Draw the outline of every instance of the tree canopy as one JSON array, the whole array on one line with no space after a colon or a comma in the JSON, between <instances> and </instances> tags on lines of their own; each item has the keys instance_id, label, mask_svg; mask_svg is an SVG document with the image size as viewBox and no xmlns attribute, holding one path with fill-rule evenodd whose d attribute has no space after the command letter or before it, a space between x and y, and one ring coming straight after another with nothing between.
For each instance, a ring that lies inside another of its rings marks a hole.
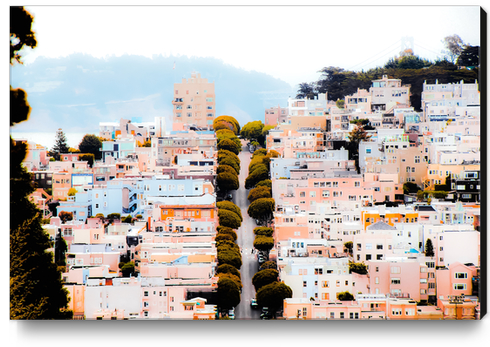
<instances>
[{"instance_id":1,"label":"tree canopy","mask_svg":"<svg viewBox=\"0 0 490 347\"><path fill-rule=\"evenodd\" d=\"M255 235L259 235L263 236L272 237L273 233L274 230L272 228L268 227L255 227L253 231Z\"/></svg>"},{"instance_id":2,"label":"tree canopy","mask_svg":"<svg viewBox=\"0 0 490 347\"><path fill-rule=\"evenodd\" d=\"M240 289L237 283L228 277L221 277L218 281L218 304L219 308L223 310L227 310L237 306L240 302Z\"/></svg>"},{"instance_id":3,"label":"tree canopy","mask_svg":"<svg viewBox=\"0 0 490 347\"><path fill-rule=\"evenodd\" d=\"M250 141L258 141L260 136L262 136L262 131L264 127L264 124L260 120L258 121L253 121L245 124L241 130L240 133L242 137L243 138L247 139Z\"/></svg>"},{"instance_id":4,"label":"tree canopy","mask_svg":"<svg viewBox=\"0 0 490 347\"><path fill-rule=\"evenodd\" d=\"M342 292L338 292L336 295L337 299L341 301L351 301L355 300L355 298L350 292L346 291Z\"/></svg>"},{"instance_id":5,"label":"tree canopy","mask_svg":"<svg viewBox=\"0 0 490 347\"><path fill-rule=\"evenodd\" d=\"M229 172L221 172L223 173L219 173L216 177L216 183L219 190L220 191L226 192L239 189L239 181L237 175Z\"/></svg>"},{"instance_id":6,"label":"tree canopy","mask_svg":"<svg viewBox=\"0 0 490 347\"><path fill-rule=\"evenodd\" d=\"M256 200L250 204L247 211L250 217L263 221L269 222L272 218L275 210L275 203L274 199L261 198Z\"/></svg>"},{"instance_id":7,"label":"tree canopy","mask_svg":"<svg viewBox=\"0 0 490 347\"><path fill-rule=\"evenodd\" d=\"M221 201L216 203L218 209L225 209L233 212L237 214L241 221L243 221L241 210L237 205L230 201Z\"/></svg>"},{"instance_id":8,"label":"tree canopy","mask_svg":"<svg viewBox=\"0 0 490 347\"><path fill-rule=\"evenodd\" d=\"M239 216L236 213L229 210L223 209L218 209L218 215L219 223L221 226L225 226L229 227L233 229L238 229L241 225L241 220Z\"/></svg>"},{"instance_id":9,"label":"tree canopy","mask_svg":"<svg viewBox=\"0 0 490 347\"><path fill-rule=\"evenodd\" d=\"M269 178L269 171L266 165L262 164L255 166L253 171L249 173L249 174L245 180L245 187L246 189L250 189L254 187L260 181L262 181Z\"/></svg>"},{"instance_id":10,"label":"tree canopy","mask_svg":"<svg viewBox=\"0 0 490 347\"><path fill-rule=\"evenodd\" d=\"M275 315L275 311L283 307L283 303L284 299L292 297L293 293L291 288L284 283L276 281L264 286L259 289L256 295L257 300L257 304L262 307L268 307Z\"/></svg>"},{"instance_id":11,"label":"tree canopy","mask_svg":"<svg viewBox=\"0 0 490 347\"><path fill-rule=\"evenodd\" d=\"M79 145L79 150L83 153L92 153L94 156L96 160L97 160L101 159L102 155L101 151L102 145L102 143L99 138L95 135L91 134L88 134L84 136Z\"/></svg>"},{"instance_id":12,"label":"tree canopy","mask_svg":"<svg viewBox=\"0 0 490 347\"><path fill-rule=\"evenodd\" d=\"M217 273L230 273L238 277L239 278L241 278L240 272L233 266L229 264L222 264L217 267Z\"/></svg>"},{"instance_id":13,"label":"tree canopy","mask_svg":"<svg viewBox=\"0 0 490 347\"><path fill-rule=\"evenodd\" d=\"M271 237L264 236L260 235L257 235L254 240L253 244L254 248L260 251L268 252L273 248L274 244L274 239Z\"/></svg>"},{"instance_id":14,"label":"tree canopy","mask_svg":"<svg viewBox=\"0 0 490 347\"><path fill-rule=\"evenodd\" d=\"M259 186L250 190L248 197L248 200L250 203L260 198L272 198L271 188L264 186Z\"/></svg>"},{"instance_id":15,"label":"tree canopy","mask_svg":"<svg viewBox=\"0 0 490 347\"><path fill-rule=\"evenodd\" d=\"M233 131L235 135L239 134L241 129L240 128L239 122L233 117L232 116L222 115L223 116L216 117L213 122L213 129L216 131L223 129L227 129Z\"/></svg>"},{"instance_id":16,"label":"tree canopy","mask_svg":"<svg viewBox=\"0 0 490 347\"><path fill-rule=\"evenodd\" d=\"M276 281L278 281L279 273L277 270L273 269L265 269L260 271L256 272L252 278L252 283L254 286L256 291L257 291L264 286Z\"/></svg>"},{"instance_id":17,"label":"tree canopy","mask_svg":"<svg viewBox=\"0 0 490 347\"><path fill-rule=\"evenodd\" d=\"M237 143L230 139L225 139L227 138L220 140L217 145L218 150L227 150L236 154L237 156L240 152L241 148L241 144L239 145L237 145Z\"/></svg>"}]
</instances>

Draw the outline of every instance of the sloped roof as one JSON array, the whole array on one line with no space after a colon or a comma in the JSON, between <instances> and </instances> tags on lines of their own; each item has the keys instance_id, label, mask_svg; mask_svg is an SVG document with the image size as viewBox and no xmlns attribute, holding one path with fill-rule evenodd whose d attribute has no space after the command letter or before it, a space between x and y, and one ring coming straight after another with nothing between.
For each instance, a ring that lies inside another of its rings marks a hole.
<instances>
[{"instance_id":1,"label":"sloped roof","mask_svg":"<svg viewBox=\"0 0 490 347\"><path fill-rule=\"evenodd\" d=\"M377 222L368 226L366 229L371 230L397 230L396 228L384 222L380 221Z\"/></svg>"}]
</instances>

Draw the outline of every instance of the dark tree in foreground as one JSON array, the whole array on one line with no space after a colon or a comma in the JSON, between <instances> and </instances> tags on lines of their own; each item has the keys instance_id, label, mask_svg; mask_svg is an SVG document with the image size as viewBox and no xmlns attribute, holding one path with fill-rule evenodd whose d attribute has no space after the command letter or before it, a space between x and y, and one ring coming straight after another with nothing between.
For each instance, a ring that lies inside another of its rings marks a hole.
<instances>
[{"instance_id":1,"label":"dark tree in foreground","mask_svg":"<svg viewBox=\"0 0 490 347\"><path fill-rule=\"evenodd\" d=\"M433 244L431 240L432 239L427 239L425 247L425 255L428 257L433 257L434 255L434 251Z\"/></svg>"},{"instance_id":2,"label":"dark tree in foreground","mask_svg":"<svg viewBox=\"0 0 490 347\"><path fill-rule=\"evenodd\" d=\"M47 250L54 246L41 224L42 212L27 198L35 190L31 183L32 178L22 163L27 153L27 149L25 144L15 142L10 137L10 267L10 319L15 320L48 319L71 319L74 313L66 309L69 301L68 292L62 285L61 274L54 261L54 254ZM10 7L10 63L21 62L20 50L25 46L36 47L35 35L31 28L33 17L22 7ZM24 90L10 88L10 126L28 119L30 110Z\"/></svg>"}]
</instances>

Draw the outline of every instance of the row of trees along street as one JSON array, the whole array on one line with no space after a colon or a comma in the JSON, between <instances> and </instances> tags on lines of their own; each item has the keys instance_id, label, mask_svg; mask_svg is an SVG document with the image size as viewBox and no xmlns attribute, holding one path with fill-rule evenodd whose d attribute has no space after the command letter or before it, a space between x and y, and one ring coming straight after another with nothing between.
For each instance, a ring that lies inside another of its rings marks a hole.
<instances>
[{"instance_id":1,"label":"row of trees along street","mask_svg":"<svg viewBox=\"0 0 490 347\"><path fill-rule=\"evenodd\" d=\"M227 318L230 309L237 307L241 300L241 292L242 286L240 270L242 264L241 248L236 244L237 236L236 230L241 226L243 219L240 208L229 199L230 191L239 189L240 162L238 155L241 150L241 143L237 136L240 131L240 126L234 117L227 116L219 116L213 121L213 126L217 139L218 157L217 178L216 176L217 201L218 215L218 226L215 240L217 249L218 265L217 271L218 281L218 311L221 318Z\"/></svg>"},{"instance_id":2,"label":"row of trees along street","mask_svg":"<svg viewBox=\"0 0 490 347\"><path fill-rule=\"evenodd\" d=\"M253 245L257 252L260 266L259 271L254 274L252 282L256 292L257 306L269 309L264 315L268 318L276 318L276 312L282 309L284 298L292 298L292 291L290 287L280 281L276 261L269 261L269 252L274 246L273 229L272 225L275 202L272 196L272 184L270 178L270 159L279 157L279 153L273 150L269 151L263 147L254 151L248 170L248 175L245 181L245 188L250 190L248 196L249 206L247 210L248 215L255 220L257 224L262 225L254 229L255 238ZM242 129L241 134L242 138L248 140L251 148L256 148L259 144L265 147L266 137L272 126L264 126L261 121L254 121L246 124Z\"/></svg>"}]
</instances>

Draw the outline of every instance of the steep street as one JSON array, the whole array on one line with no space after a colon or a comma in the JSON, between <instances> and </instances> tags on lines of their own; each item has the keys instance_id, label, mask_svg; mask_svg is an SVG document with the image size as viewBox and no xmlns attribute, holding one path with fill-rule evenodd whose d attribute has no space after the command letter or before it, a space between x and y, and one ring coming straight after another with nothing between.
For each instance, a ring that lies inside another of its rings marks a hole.
<instances>
[{"instance_id":1,"label":"steep street","mask_svg":"<svg viewBox=\"0 0 490 347\"><path fill-rule=\"evenodd\" d=\"M237 231L237 243L242 251L242 266L240 270L242 283L243 287L241 297L241 302L236 308L235 314L237 319L259 319L260 313L259 309L252 309L250 305L251 299L255 297L255 290L251 281L258 268L258 263L255 252L252 255L254 237L253 230L256 226L255 221L249 217L247 213L248 203L247 199L249 190L245 189L245 180L248 175L248 167L251 160L250 158L251 154L242 139L242 151L239 155L241 168L239 177L240 187L234 194L233 202L241 209L243 220L241 227Z\"/></svg>"}]
</instances>

